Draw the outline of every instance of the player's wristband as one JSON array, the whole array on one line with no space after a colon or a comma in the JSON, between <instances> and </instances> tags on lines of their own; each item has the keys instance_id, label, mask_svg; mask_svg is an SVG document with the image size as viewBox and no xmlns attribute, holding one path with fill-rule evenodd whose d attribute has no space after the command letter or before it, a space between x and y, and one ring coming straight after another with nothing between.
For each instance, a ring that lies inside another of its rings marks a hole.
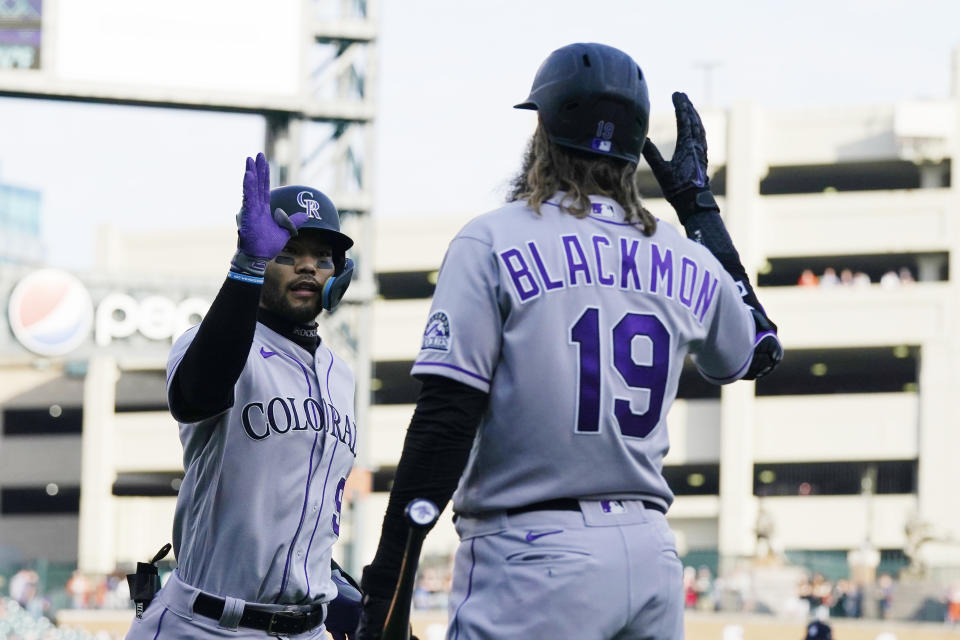
<instances>
[{"instance_id":1,"label":"player's wristband","mask_svg":"<svg viewBox=\"0 0 960 640\"><path fill-rule=\"evenodd\" d=\"M710 212L719 214L720 210L715 198L709 188L700 188L700 189L693 187L680 192L668 198L668 200L675 210L681 223L685 225L688 218L693 214Z\"/></svg>"},{"instance_id":2,"label":"player's wristband","mask_svg":"<svg viewBox=\"0 0 960 640\"><path fill-rule=\"evenodd\" d=\"M262 285L264 281L264 277L260 277L252 276L247 274L235 272L231 270L227 275L228 278L236 280L247 283L254 284Z\"/></svg>"},{"instance_id":3,"label":"player's wristband","mask_svg":"<svg viewBox=\"0 0 960 640\"><path fill-rule=\"evenodd\" d=\"M255 257L238 250L234 255L231 261L231 266L228 277L246 282L258 284L262 284L264 277L267 264L269 260L265 258Z\"/></svg>"}]
</instances>

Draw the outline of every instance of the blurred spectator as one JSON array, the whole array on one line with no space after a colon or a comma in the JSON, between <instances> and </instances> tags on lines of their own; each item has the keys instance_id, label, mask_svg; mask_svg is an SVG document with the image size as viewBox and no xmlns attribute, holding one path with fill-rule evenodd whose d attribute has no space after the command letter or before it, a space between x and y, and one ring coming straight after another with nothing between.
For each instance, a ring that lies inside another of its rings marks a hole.
<instances>
[{"instance_id":1,"label":"blurred spectator","mask_svg":"<svg viewBox=\"0 0 960 640\"><path fill-rule=\"evenodd\" d=\"M901 267L899 271L899 277L901 284L910 284L915 282L915 280L910 269L907 267Z\"/></svg>"},{"instance_id":2,"label":"blurred spectator","mask_svg":"<svg viewBox=\"0 0 960 640\"><path fill-rule=\"evenodd\" d=\"M812 592L812 585L810 581L805 579L800 582L797 586L797 597L799 599L807 604L807 611L811 611L815 605Z\"/></svg>"},{"instance_id":3,"label":"blurred spectator","mask_svg":"<svg viewBox=\"0 0 960 640\"><path fill-rule=\"evenodd\" d=\"M93 586L90 580L81 572L78 570L73 572L70 579L66 582L66 590L71 599L73 609L85 609L90 605Z\"/></svg>"},{"instance_id":4,"label":"blurred spectator","mask_svg":"<svg viewBox=\"0 0 960 640\"><path fill-rule=\"evenodd\" d=\"M691 609L695 608L697 602L696 581L696 569L691 566L684 567L682 581L684 592L685 609Z\"/></svg>"},{"instance_id":5,"label":"blurred spectator","mask_svg":"<svg viewBox=\"0 0 960 640\"><path fill-rule=\"evenodd\" d=\"M886 619L890 608L893 591L893 580L891 576L887 574L881 574L878 578L877 582L878 606L878 614L881 619Z\"/></svg>"},{"instance_id":6,"label":"blurred spectator","mask_svg":"<svg viewBox=\"0 0 960 640\"><path fill-rule=\"evenodd\" d=\"M441 566L427 566L422 568L419 574L413 597L413 606L417 609L425 609L442 610L447 608L452 576L449 564Z\"/></svg>"},{"instance_id":7,"label":"blurred spectator","mask_svg":"<svg viewBox=\"0 0 960 640\"><path fill-rule=\"evenodd\" d=\"M857 271L853 276L853 284L856 286L869 286L871 282L870 276L865 272L861 271Z\"/></svg>"},{"instance_id":8,"label":"blurred spectator","mask_svg":"<svg viewBox=\"0 0 960 640\"><path fill-rule=\"evenodd\" d=\"M861 617L862 601L862 589L849 580L839 579L834 588L830 604L830 617L840 617L857 618Z\"/></svg>"},{"instance_id":9,"label":"blurred spectator","mask_svg":"<svg viewBox=\"0 0 960 640\"><path fill-rule=\"evenodd\" d=\"M829 612L831 617L847 617L847 608L851 590L848 581L842 579L837 581L832 594Z\"/></svg>"},{"instance_id":10,"label":"blurred spectator","mask_svg":"<svg viewBox=\"0 0 960 640\"><path fill-rule=\"evenodd\" d=\"M810 268L803 270L798 280L797 284L800 286L815 286L819 283L819 279L815 273Z\"/></svg>"},{"instance_id":11,"label":"blurred spectator","mask_svg":"<svg viewBox=\"0 0 960 640\"><path fill-rule=\"evenodd\" d=\"M106 589L106 593L101 606L110 609L122 609L131 607L129 588L125 575L118 571L108 575L105 581Z\"/></svg>"},{"instance_id":12,"label":"blurred spectator","mask_svg":"<svg viewBox=\"0 0 960 640\"><path fill-rule=\"evenodd\" d=\"M35 571L27 569L21 569L11 578L9 590L10 597L23 607L25 608L38 596L39 582L39 576Z\"/></svg>"},{"instance_id":13,"label":"blurred spectator","mask_svg":"<svg viewBox=\"0 0 960 640\"><path fill-rule=\"evenodd\" d=\"M697 597L696 602L696 608L701 611L714 611L713 585L712 574L710 570L707 566L701 566L698 570L695 585L695 589Z\"/></svg>"},{"instance_id":14,"label":"blurred spectator","mask_svg":"<svg viewBox=\"0 0 960 640\"><path fill-rule=\"evenodd\" d=\"M815 610L819 606L829 606L833 589L831 584L827 581L823 575L819 573L814 573L812 581L812 587L811 610Z\"/></svg>"},{"instance_id":15,"label":"blurred spectator","mask_svg":"<svg viewBox=\"0 0 960 640\"><path fill-rule=\"evenodd\" d=\"M948 595L947 608L945 619L946 623L956 627L960 622L960 585L955 584L951 588Z\"/></svg>"},{"instance_id":16,"label":"blurred spectator","mask_svg":"<svg viewBox=\"0 0 960 640\"><path fill-rule=\"evenodd\" d=\"M827 267L819 279L820 286L825 287L829 287L836 286L840 281L833 267Z\"/></svg>"},{"instance_id":17,"label":"blurred spectator","mask_svg":"<svg viewBox=\"0 0 960 640\"><path fill-rule=\"evenodd\" d=\"M880 279L880 285L884 288L897 288L901 283L899 274L892 269L885 272Z\"/></svg>"},{"instance_id":18,"label":"blurred spectator","mask_svg":"<svg viewBox=\"0 0 960 640\"><path fill-rule=\"evenodd\" d=\"M840 278L840 283L844 285L852 285L854 281L854 278L852 270L848 268L841 269Z\"/></svg>"}]
</instances>

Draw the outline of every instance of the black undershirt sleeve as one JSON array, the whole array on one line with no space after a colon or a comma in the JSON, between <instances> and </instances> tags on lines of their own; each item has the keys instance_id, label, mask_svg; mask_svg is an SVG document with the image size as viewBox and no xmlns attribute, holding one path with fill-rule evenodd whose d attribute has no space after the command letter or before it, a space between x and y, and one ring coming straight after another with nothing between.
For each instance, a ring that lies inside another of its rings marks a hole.
<instances>
[{"instance_id":1,"label":"black undershirt sleeve","mask_svg":"<svg viewBox=\"0 0 960 640\"><path fill-rule=\"evenodd\" d=\"M424 375L419 377L423 384L405 440L383 523L379 546L372 564L364 569L362 581L363 592L379 597L390 597L397 581L407 533L404 511L407 504L415 498L428 498L442 510L450 499L465 468L480 420L487 406L489 394L443 376Z\"/></svg>"},{"instance_id":2,"label":"black undershirt sleeve","mask_svg":"<svg viewBox=\"0 0 960 640\"><path fill-rule=\"evenodd\" d=\"M171 414L180 422L195 422L218 414L232 406L234 387L245 365L253 339L256 326L261 286L227 278L200 325L196 335L184 355L171 382L169 397Z\"/></svg>"}]
</instances>

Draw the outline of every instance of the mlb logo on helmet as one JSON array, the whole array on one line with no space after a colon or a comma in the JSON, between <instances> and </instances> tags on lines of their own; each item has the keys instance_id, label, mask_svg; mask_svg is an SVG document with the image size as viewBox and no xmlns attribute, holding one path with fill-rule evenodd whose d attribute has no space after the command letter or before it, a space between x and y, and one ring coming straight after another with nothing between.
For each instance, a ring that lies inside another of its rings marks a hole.
<instances>
[{"instance_id":1,"label":"mlb logo on helmet","mask_svg":"<svg viewBox=\"0 0 960 640\"><path fill-rule=\"evenodd\" d=\"M89 293L79 279L69 273L55 269L43 269L31 273L22 279L13 290L9 299L8 316L11 328L18 341L26 348L36 354L46 356L60 356L68 353L84 342L89 336L93 320L93 305Z\"/></svg>"},{"instance_id":2,"label":"mlb logo on helmet","mask_svg":"<svg viewBox=\"0 0 960 640\"><path fill-rule=\"evenodd\" d=\"M319 208L320 206L318 201L312 199L313 194L309 191L300 191L297 196L297 202L304 210L309 218L315 218L320 219Z\"/></svg>"},{"instance_id":3,"label":"mlb logo on helmet","mask_svg":"<svg viewBox=\"0 0 960 640\"><path fill-rule=\"evenodd\" d=\"M594 138L591 144L591 148L596 151L604 152L606 153L612 151L612 142L608 140L603 140Z\"/></svg>"}]
</instances>

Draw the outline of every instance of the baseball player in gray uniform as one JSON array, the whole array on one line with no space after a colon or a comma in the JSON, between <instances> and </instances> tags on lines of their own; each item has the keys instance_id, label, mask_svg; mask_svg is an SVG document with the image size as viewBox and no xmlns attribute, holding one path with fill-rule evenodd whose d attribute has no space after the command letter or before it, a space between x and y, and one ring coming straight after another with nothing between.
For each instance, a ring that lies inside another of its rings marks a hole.
<instances>
[{"instance_id":1,"label":"baseball player in gray uniform","mask_svg":"<svg viewBox=\"0 0 960 640\"><path fill-rule=\"evenodd\" d=\"M443 262L420 351L412 371L423 385L397 470L377 554L363 574L364 606L358 637L378 638L398 573L404 537L403 508L412 497L426 497L442 507L451 496L461 543L456 555L447 638L454 640L500 638L675 639L683 637L681 565L665 515L674 497L661 472L669 444L666 420L688 352L707 381L722 384L767 373L781 357L775 328L761 308L720 219L706 176L706 142L698 116L683 94L676 94L678 142L672 161L651 155L658 181L695 242L652 216L640 201L634 177L648 129L649 103L643 72L626 53L600 44L574 44L553 52L537 72L529 98L517 107L538 110L539 122L507 205L470 221L451 242Z\"/></svg>"},{"instance_id":2,"label":"baseball player in gray uniform","mask_svg":"<svg viewBox=\"0 0 960 640\"><path fill-rule=\"evenodd\" d=\"M138 608L128 639L324 637L324 622L342 638L345 631L354 631L359 614L359 594L331 561L332 544L338 539L344 487L355 458L359 434L354 411L355 380L348 366L317 336L317 314L336 307L348 286L353 267L345 253L354 242L340 231L338 211L323 193L310 187L290 186L269 190L269 166L262 153L254 160L248 157L243 182L243 205L238 217L238 248L226 280L203 321L175 340L167 366L167 387L170 410L180 425L185 471L175 511L173 544L179 566L148 606Z\"/></svg>"}]
</instances>

